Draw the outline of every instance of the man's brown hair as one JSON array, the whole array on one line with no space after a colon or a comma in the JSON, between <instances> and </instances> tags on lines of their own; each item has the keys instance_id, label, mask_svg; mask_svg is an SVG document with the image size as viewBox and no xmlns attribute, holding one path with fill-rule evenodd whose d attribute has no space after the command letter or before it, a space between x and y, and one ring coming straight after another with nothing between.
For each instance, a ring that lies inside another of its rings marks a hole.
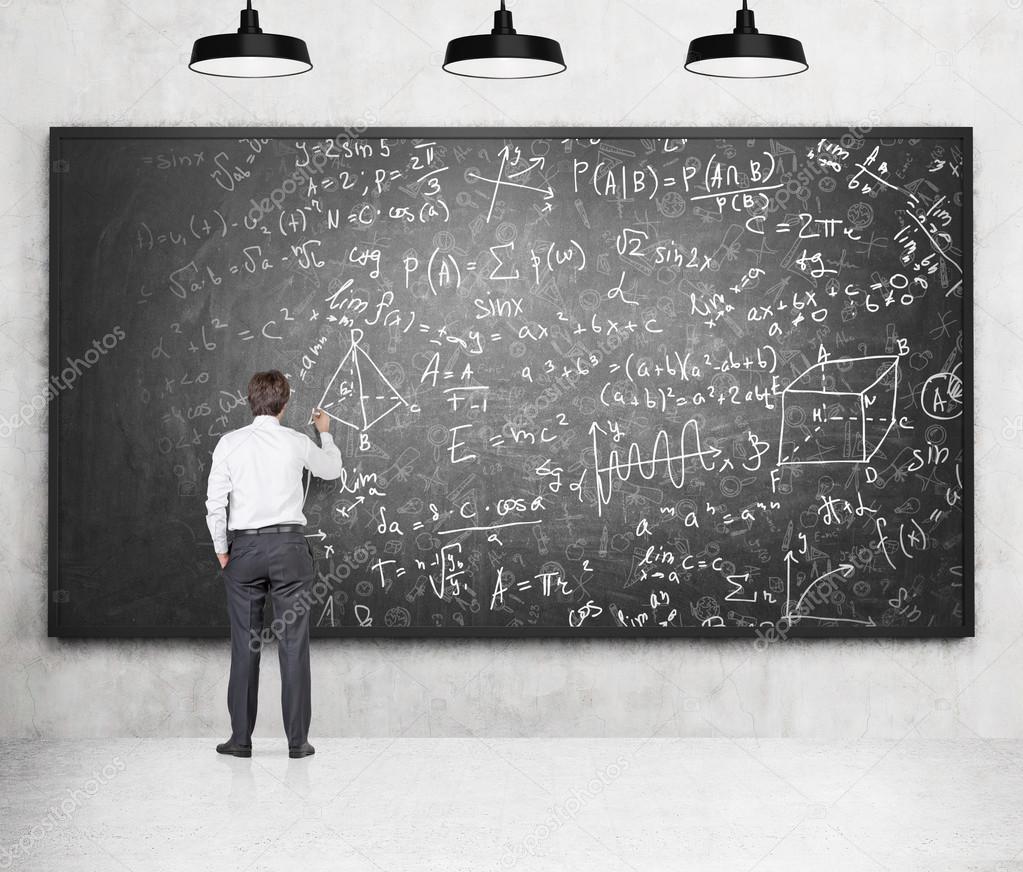
<instances>
[{"instance_id":1,"label":"man's brown hair","mask_svg":"<svg viewBox=\"0 0 1023 872\"><path fill-rule=\"evenodd\" d=\"M266 415L276 416L282 411L290 396L290 386L285 376L278 369L265 372L257 372L251 379L248 386L248 400L253 416Z\"/></svg>"}]
</instances>

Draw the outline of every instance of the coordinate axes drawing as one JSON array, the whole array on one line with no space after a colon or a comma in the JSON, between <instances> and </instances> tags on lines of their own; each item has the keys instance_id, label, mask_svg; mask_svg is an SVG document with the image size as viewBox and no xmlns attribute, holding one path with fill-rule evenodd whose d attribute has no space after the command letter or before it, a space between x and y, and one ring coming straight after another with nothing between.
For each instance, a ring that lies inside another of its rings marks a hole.
<instances>
[{"instance_id":1,"label":"coordinate axes drawing","mask_svg":"<svg viewBox=\"0 0 1023 872\"><path fill-rule=\"evenodd\" d=\"M555 194L553 187L549 184L544 188L513 181L512 180L528 173L530 170L543 167L544 163L543 159L534 158L526 169L505 176L505 170L508 164L508 155L503 152L501 162L496 178L483 177L476 172L468 172L466 177L481 182L492 184L494 187L487 215L487 224L491 221L498 196L502 187L523 189L539 193L544 195L544 207L540 210L541 215L551 212L552 204Z\"/></svg>"}]
</instances>

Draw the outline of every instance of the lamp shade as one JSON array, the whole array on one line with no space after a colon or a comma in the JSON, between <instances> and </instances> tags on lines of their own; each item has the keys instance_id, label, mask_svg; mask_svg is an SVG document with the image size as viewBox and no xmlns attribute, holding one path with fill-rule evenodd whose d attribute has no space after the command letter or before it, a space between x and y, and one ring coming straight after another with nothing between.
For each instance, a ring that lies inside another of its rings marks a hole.
<instances>
[{"instance_id":1,"label":"lamp shade","mask_svg":"<svg viewBox=\"0 0 1023 872\"><path fill-rule=\"evenodd\" d=\"M550 76L563 72L566 68L560 44L555 40L540 36L518 34L512 25L512 16L502 0L501 8L495 12L495 23L491 34L465 36L451 40L448 45L443 66L446 71L456 75L481 78L529 78Z\"/></svg>"},{"instance_id":2,"label":"lamp shade","mask_svg":"<svg viewBox=\"0 0 1023 872\"><path fill-rule=\"evenodd\" d=\"M733 33L702 36L691 41L684 67L691 72L702 75L735 78L768 78L798 74L808 69L803 47L799 40L786 36L760 33L755 26L753 12L747 8L747 1L743 0L743 8L736 13L736 26Z\"/></svg>"},{"instance_id":3,"label":"lamp shade","mask_svg":"<svg viewBox=\"0 0 1023 872\"><path fill-rule=\"evenodd\" d=\"M207 75L227 77L258 78L287 76L308 72L312 67L306 43L297 37L263 33L259 26L258 15L248 0L247 8L241 11L241 24L237 33L218 34L200 38L195 41L189 66L193 71Z\"/></svg>"}]
</instances>

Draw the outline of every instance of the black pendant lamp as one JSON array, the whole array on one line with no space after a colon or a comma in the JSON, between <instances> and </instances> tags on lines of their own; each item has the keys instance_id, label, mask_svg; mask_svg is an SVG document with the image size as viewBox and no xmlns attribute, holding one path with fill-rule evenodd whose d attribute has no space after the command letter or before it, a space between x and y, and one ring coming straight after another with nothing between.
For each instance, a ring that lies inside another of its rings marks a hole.
<instances>
[{"instance_id":1,"label":"black pendant lamp","mask_svg":"<svg viewBox=\"0 0 1023 872\"><path fill-rule=\"evenodd\" d=\"M449 73L470 77L502 79L545 77L563 72L566 68L560 45L557 41L545 37L517 34L512 24L512 14L505 7L505 0L501 0L501 8L495 12L494 27L490 35L471 35L450 40L442 67Z\"/></svg>"},{"instance_id":2,"label":"black pendant lamp","mask_svg":"<svg viewBox=\"0 0 1023 872\"><path fill-rule=\"evenodd\" d=\"M685 69L700 75L735 78L764 78L794 75L805 71L808 67L801 42L791 37L759 33L755 25L754 14L747 6L747 0L743 0L742 9L736 12L736 26L733 33L710 35L692 39L685 63Z\"/></svg>"},{"instance_id":3,"label":"black pendant lamp","mask_svg":"<svg viewBox=\"0 0 1023 872\"><path fill-rule=\"evenodd\" d=\"M258 12L252 9L251 0L247 0L247 6L240 14L240 25L237 32L203 37L195 41L189 67L196 72L214 76L248 78L263 78L295 75L306 72L312 68L306 44L303 40L290 36L264 33L259 26Z\"/></svg>"}]
</instances>

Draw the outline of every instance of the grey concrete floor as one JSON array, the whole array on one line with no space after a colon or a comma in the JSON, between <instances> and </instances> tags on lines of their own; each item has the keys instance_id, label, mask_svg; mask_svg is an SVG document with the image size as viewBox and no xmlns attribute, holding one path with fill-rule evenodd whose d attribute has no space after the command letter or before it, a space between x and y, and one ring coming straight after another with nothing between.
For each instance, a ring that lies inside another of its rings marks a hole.
<instances>
[{"instance_id":1,"label":"grey concrete floor","mask_svg":"<svg viewBox=\"0 0 1023 872\"><path fill-rule=\"evenodd\" d=\"M988 741L819 742L739 739L319 739L316 757L289 761L283 741L257 740L251 761L219 757L210 739L49 741L0 741L0 869L47 870L338 870L661 870L894 870L989 870L995 872L1023 871L1023 743Z\"/></svg>"}]
</instances>

